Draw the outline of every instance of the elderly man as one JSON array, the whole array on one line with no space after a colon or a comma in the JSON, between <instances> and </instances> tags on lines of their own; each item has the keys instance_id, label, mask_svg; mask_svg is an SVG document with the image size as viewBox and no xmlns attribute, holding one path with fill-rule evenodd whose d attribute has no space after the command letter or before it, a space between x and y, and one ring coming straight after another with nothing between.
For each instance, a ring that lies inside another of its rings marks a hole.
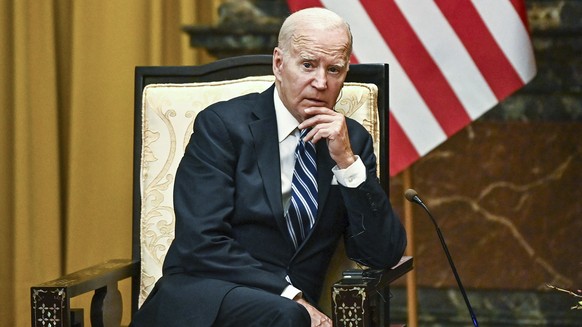
<instances>
[{"instance_id":1,"label":"elderly man","mask_svg":"<svg viewBox=\"0 0 582 327\"><path fill-rule=\"evenodd\" d=\"M398 262L406 245L405 233L376 177L376 161L371 137L363 126L332 110L348 72L352 38L348 25L342 18L329 10L312 8L297 12L286 19L279 34L279 43L273 54L274 85L261 94L251 94L209 106L197 116L192 136L177 172L174 195L176 218L176 236L164 263L164 274L134 319L133 326L331 326L331 321L316 306L330 258L342 235L350 258L367 266L386 268Z\"/></svg>"}]
</instances>

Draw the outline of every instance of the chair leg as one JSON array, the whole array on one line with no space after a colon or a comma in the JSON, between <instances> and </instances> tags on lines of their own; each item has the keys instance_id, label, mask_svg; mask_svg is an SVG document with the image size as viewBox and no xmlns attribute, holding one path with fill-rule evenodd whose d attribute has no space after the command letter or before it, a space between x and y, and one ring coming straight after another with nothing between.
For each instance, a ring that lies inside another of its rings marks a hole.
<instances>
[{"instance_id":1,"label":"chair leg","mask_svg":"<svg viewBox=\"0 0 582 327\"><path fill-rule=\"evenodd\" d=\"M70 310L70 315L71 327L84 327L84 309L80 308L75 308Z\"/></svg>"}]
</instances>

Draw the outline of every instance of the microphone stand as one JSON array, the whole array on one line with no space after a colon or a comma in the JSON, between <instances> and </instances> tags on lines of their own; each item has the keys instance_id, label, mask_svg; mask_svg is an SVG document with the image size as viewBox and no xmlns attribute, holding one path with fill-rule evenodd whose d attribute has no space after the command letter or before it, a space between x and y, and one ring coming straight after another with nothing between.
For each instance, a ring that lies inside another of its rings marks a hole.
<instances>
[{"instance_id":1,"label":"microphone stand","mask_svg":"<svg viewBox=\"0 0 582 327\"><path fill-rule=\"evenodd\" d=\"M473 310L468 298L465 290L458 273L445 241L440 229L436 221L428 208L415 192L410 199L407 193L406 198L410 201L418 204L426 211L432 222L435 227L438 236L451 268L468 310L472 320L474 326L479 327L476 316Z\"/></svg>"}]
</instances>

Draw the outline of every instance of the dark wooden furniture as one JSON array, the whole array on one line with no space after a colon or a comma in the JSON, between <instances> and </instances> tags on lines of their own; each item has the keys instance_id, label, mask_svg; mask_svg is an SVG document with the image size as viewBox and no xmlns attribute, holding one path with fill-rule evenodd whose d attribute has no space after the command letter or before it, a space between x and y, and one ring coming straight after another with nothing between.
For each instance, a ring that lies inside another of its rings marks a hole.
<instances>
[{"instance_id":1,"label":"dark wooden furniture","mask_svg":"<svg viewBox=\"0 0 582 327\"><path fill-rule=\"evenodd\" d=\"M408 272L413 269L413 258L405 255L395 267L385 270L348 270L343 273L343 278L334 284L331 289L332 309L332 319L335 326L388 326L390 322L390 291L389 284ZM402 325L390 325L394 327Z\"/></svg>"},{"instance_id":2,"label":"dark wooden furniture","mask_svg":"<svg viewBox=\"0 0 582 327\"><path fill-rule=\"evenodd\" d=\"M121 319L121 297L117 288L118 281L132 277L132 315L138 308L138 296L140 288L140 212L142 204L140 188L140 160L142 145L142 123L141 118L143 89L149 84L170 83L174 84L228 80L260 75L272 75L272 58L269 54L228 58L202 66L137 67L135 79L134 168L132 259L113 260L62 277L52 281L31 287L31 316L32 326L71 326L82 325L82 310L71 310L70 305L70 298L90 291L95 290L91 307L91 322L93 326L119 326ZM385 326L389 321L389 283L412 269L412 257L405 257L396 267L382 271L362 270L345 272L344 277L333 286L331 292L332 297L334 326ZM358 64L351 66L346 81L373 83L378 87L378 101L380 126L380 140L387 140L388 116L388 64ZM387 142L383 142L379 152L380 164L380 181L385 190L388 190L388 151ZM347 319L355 315L361 318L353 320Z\"/></svg>"}]
</instances>

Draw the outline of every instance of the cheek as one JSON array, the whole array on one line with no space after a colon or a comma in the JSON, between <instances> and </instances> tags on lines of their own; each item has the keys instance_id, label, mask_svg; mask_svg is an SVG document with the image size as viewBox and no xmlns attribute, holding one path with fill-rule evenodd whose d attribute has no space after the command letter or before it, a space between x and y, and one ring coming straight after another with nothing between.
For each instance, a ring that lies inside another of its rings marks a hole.
<instances>
[{"instance_id":1,"label":"cheek","mask_svg":"<svg viewBox=\"0 0 582 327\"><path fill-rule=\"evenodd\" d=\"M344 83L330 83L329 86L330 96L335 98L333 100L335 101L339 95L341 91L343 84Z\"/></svg>"},{"instance_id":2,"label":"cheek","mask_svg":"<svg viewBox=\"0 0 582 327\"><path fill-rule=\"evenodd\" d=\"M331 79L327 82L331 89L332 89L339 92L343 86L343 79L337 79L333 78L335 79Z\"/></svg>"},{"instance_id":3,"label":"cheek","mask_svg":"<svg viewBox=\"0 0 582 327\"><path fill-rule=\"evenodd\" d=\"M290 87L291 92L294 98L293 101L300 101L300 100L305 92L305 84L304 84L299 81L294 81L293 83L289 85Z\"/></svg>"}]
</instances>

